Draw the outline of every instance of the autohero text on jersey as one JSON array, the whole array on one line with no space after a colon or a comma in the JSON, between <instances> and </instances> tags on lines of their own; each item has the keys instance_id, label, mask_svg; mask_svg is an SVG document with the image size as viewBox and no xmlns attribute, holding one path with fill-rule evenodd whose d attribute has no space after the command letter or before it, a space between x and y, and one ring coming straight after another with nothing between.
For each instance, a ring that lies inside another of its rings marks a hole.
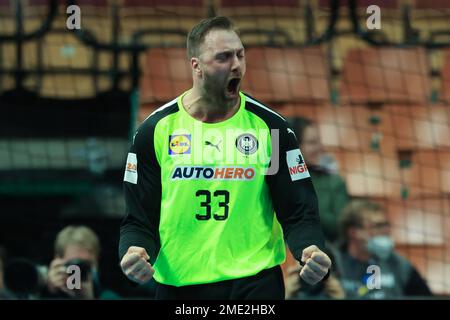
<instances>
[{"instance_id":1,"label":"autohero text on jersey","mask_svg":"<svg viewBox=\"0 0 450 320\"><path fill-rule=\"evenodd\" d=\"M174 168L171 178L173 180L191 180L195 179L206 180L252 180L255 175L255 169L252 167L213 167L191 166L178 166Z\"/></svg>"}]
</instances>

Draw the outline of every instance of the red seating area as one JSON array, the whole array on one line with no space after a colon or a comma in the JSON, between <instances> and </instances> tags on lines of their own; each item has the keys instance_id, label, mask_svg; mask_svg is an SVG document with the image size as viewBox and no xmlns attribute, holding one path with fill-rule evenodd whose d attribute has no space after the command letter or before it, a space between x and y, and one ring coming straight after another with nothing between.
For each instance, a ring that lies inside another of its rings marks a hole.
<instances>
[{"instance_id":1,"label":"red seating area","mask_svg":"<svg viewBox=\"0 0 450 320\"><path fill-rule=\"evenodd\" d=\"M405 103L409 104L420 103L424 103L428 100L430 92L430 79L425 50L421 48L407 49L371 48L357 48L349 50L345 58L341 81L341 101L344 103Z\"/></svg>"},{"instance_id":2,"label":"red seating area","mask_svg":"<svg viewBox=\"0 0 450 320\"><path fill-rule=\"evenodd\" d=\"M444 52L444 62L443 67L441 71L442 82L441 83L441 90L442 100L446 102L446 103L450 103L450 49L446 49Z\"/></svg>"},{"instance_id":3,"label":"red seating area","mask_svg":"<svg viewBox=\"0 0 450 320\"><path fill-rule=\"evenodd\" d=\"M143 75L141 79L141 103L146 104L160 104L172 99L176 96L192 87L192 76L190 67L187 60L186 51L184 48L156 48L148 51L144 64Z\"/></svg>"},{"instance_id":4,"label":"red seating area","mask_svg":"<svg viewBox=\"0 0 450 320\"><path fill-rule=\"evenodd\" d=\"M123 2L122 6L123 14L127 16L160 15L158 16L167 15L183 15L181 16L191 15L201 17L205 17L206 11L207 1L199 0L122 0Z\"/></svg>"},{"instance_id":5,"label":"red seating area","mask_svg":"<svg viewBox=\"0 0 450 320\"><path fill-rule=\"evenodd\" d=\"M260 1L256 0L249 1L229 0L221 0L218 4L218 8L221 13L233 17L248 15L257 16L267 15L268 16L276 16L280 15L289 16L301 16L301 1L297 0L264 0Z\"/></svg>"},{"instance_id":6,"label":"red seating area","mask_svg":"<svg viewBox=\"0 0 450 320\"><path fill-rule=\"evenodd\" d=\"M276 48L250 48L246 51L247 69L247 73L243 83L243 90L263 101L272 104L277 104L291 102L323 103L329 100L330 91L327 74L328 74L328 68L326 64L325 53L321 47L313 47L304 49Z\"/></svg>"}]
</instances>

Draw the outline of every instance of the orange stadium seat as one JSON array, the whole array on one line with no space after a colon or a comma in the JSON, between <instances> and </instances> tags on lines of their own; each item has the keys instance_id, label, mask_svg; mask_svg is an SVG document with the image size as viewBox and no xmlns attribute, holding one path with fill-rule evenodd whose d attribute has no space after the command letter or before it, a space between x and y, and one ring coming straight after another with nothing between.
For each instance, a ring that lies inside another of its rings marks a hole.
<instances>
[{"instance_id":1,"label":"orange stadium seat","mask_svg":"<svg viewBox=\"0 0 450 320\"><path fill-rule=\"evenodd\" d=\"M391 232L395 241L398 252L410 260L416 266L419 271L426 279L434 293L441 294L450 293L450 282L448 277L450 257L450 239L448 235L448 230L450 230L450 202L448 197L442 196L437 197L416 199L414 200L410 199L406 201L390 200L383 203L387 209L391 226Z\"/></svg>"},{"instance_id":2,"label":"orange stadium seat","mask_svg":"<svg viewBox=\"0 0 450 320\"><path fill-rule=\"evenodd\" d=\"M292 118L296 116L300 116L301 111L303 111L307 114L313 114L314 109L314 105L309 105L303 104L299 109L296 104L282 103L284 104L269 104L271 103L267 104L275 111L282 115L283 117L288 118Z\"/></svg>"},{"instance_id":3,"label":"orange stadium seat","mask_svg":"<svg viewBox=\"0 0 450 320\"><path fill-rule=\"evenodd\" d=\"M316 122L319 127L321 141L326 149L340 149L364 151L370 152L375 151L381 152L384 155L394 156L396 154L395 141L392 140L392 125L390 117L385 117L381 110L375 109L370 109L364 106L348 105L339 105L335 106L327 105L302 105L286 104L282 110L289 109L289 116L299 116L308 118ZM378 124L373 122L379 120ZM374 144L378 141L378 145Z\"/></svg>"},{"instance_id":4,"label":"orange stadium seat","mask_svg":"<svg viewBox=\"0 0 450 320\"><path fill-rule=\"evenodd\" d=\"M450 9L450 2L446 0L436 0L432 1L424 0L415 0L414 2L415 6L413 6L417 9Z\"/></svg>"},{"instance_id":5,"label":"orange stadium seat","mask_svg":"<svg viewBox=\"0 0 450 320\"><path fill-rule=\"evenodd\" d=\"M329 97L329 91L327 71L321 48L294 49L250 48L246 52L247 72L242 85L244 91L269 104L287 102L325 102ZM164 102L191 87L192 83L190 69L186 57L186 50L182 48L155 48L148 51L144 64L141 88L141 99L142 103Z\"/></svg>"},{"instance_id":6,"label":"orange stadium seat","mask_svg":"<svg viewBox=\"0 0 450 320\"><path fill-rule=\"evenodd\" d=\"M405 170L404 178L405 182L415 188L421 189L423 194L450 194L450 150L418 150L412 154L412 167L403 169Z\"/></svg>"},{"instance_id":7,"label":"orange stadium seat","mask_svg":"<svg viewBox=\"0 0 450 320\"><path fill-rule=\"evenodd\" d=\"M391 105L388 109L384 109L385 117L390 117L392 121L393 127L392 135L395 140L396 147L401 150L408 150L415 149L418 144L426 138L429 147L431 147L431 143L429 135L427 135L418 139L414 126L415 122L415 118L412 112L410 107L403 105Z\"/></svg>"},{"instance_id":8,"label":"orange stadium seat","mask_svg":"<svg viewBox=\"0 0 450 320\"><path fill-rule=\"evenodd\" d=\"M373 152L362 151L356 150L352 151L342 150L329 150L335 156L340 168L340 173L346 181L349 192L352 196L399 199L405 197L412 199L429 196L436 196L450 193L450 150L421 150L413 152L411 158L411 164L401 168L398 156L388 156Z\"/></svg>"},{"instance_id":9,"label":"orange stadium seat","mask_svg":"<svg viewBox=\"0 0 450 320\"><path fill-rule=\"evenodd\" d=\"M241 35L245 44L251 43L262 44L267 43L267 35L276 31L277 37L285 41L296 43L304 43L306 34L305 29L304 11L305 1L297 0L280 0L247 1L225 0L219 0L216 9L216 13L231 18L236 24L242 32Z\"/></svg>"},{"instance_id":10,"label":"orange stadium seat","mask_svg":"<svg viewBox=\"0 0 450 320\"><path fill-rule=\"evenodd\" d=\"M340 88L341 102L346 103L405 103L410 104L427 102L430 91L430 80L428 76L429 72L426 57L425 50L422 48L399 49L395 48L355 48L348 51L345 57L341 78Z\"/></svg>"},{"instance_id":11,"label":"orange stadium seat","mask_svg":"<svg viewBox=\"0 0 450 320\"><path fill-rule=\"evenodd\" d=\"M221 14L226 14L231 17L238 16L265 16L263 15L272 16L301 16L301 1L297 0L270 0L250 1L228 0L221 0L218 5L218 9Z\"/></svg>"},{"instance_id":12,"label":"orange stadium seat","mask_svg":"<svg viewBox=\"0 0 450 320\"><path fill-rule=\"evenodd\" d=\"M145 104L152 103L164 103L169 101L188 89L192 87L192 76L186 55L186 49L182 48L156 48L148 50L144 64L143 73L141 80L141 103Z\"/></svg>"},{"instance_id":13,"label":"orange stadium seat","mask_svg":"<svg viewBox=\"0 0 450 320\"><path fill-rule=\"evenodd\" d=\"M276 111L287 117L296 117L296 116L310 119L314 121L317 121L317 106L312 104L305 104L285 103L287 104L275 105L277 106Z\"/></svg>"},{"instance_id":14,"label":"orange stadium seat","mask_svg":"<svg viewBox=\"0 0 450 320\"><path fill-rule=\"evenodd\" d=\"M323 103L329 100L330 90L329 85L328 68L326 63L325 54L321 47L314 47L301 49L289 48L262 48L251 47L246 50L247 72L243 82L243 90L266 103L289 103L294 102L313 103Z\"/></svg>"},{"instance_id":15,"label":"orange stadium seat","mask_svg":"<svg viewBox=\"0 0 450 320\"><path fill-rule=\"evenodd\" d=\"M450 147L450 130L449 111L446 107L438 105L418 105L414 106L400 105L392 105L384 108L385 117L391 117L393 126L393 133L398 149L423 149L446 148Z\"/></svg>"},{"instance_id":16,"label":"orange stadium seat","mask_svg":"<svg viewBox=\"0 0 450 320\"><path fill-rule=\"evenodd\" d=\"M362 8L366 9L368 6L373 5L377 5L383 8L392 9L398 8L399 4L399 0L360 0L355 2L358 8ZM329 5L329 0L318 0L318 4L320 8L327 8ZM349 2L348 0L341 0L339 3L341 7L348 6Z\"/></svg>"},{"instance_id":17,"label":"orange stadium seat","mask_svg":"<svg viewBox=\"0 0 450 320\"><path fill-rule=\"evenodd\" d=\"M450 49L446 49L444 52L444 63L441 72L441 100L446 101L444 102L450 103Z\"/></svg>"},{"instance_id":18,"label":"orange stadium seat","mask_svg":"<svg viewBox=\"0 0 450 320\"><path fill-rule=\"evenodd\" d=\"M404 201L390 200L384 204L387 208L394 238L396 243L400 245L443 245L447 243L448 239L447 231L450 227L450 210L448 197L440 197L431 198L411 199Z\"/></svg>"},{"instance_id":19,"label":"orange stadium seat","mask_svg":"<svg viewBox=\"0 0 450 320\"><path fill-rule=\"evenodd\" d=\"M131 15L135 16L142 15L148 16L153 15L157 16L170 15L186 16L186 15L199 17L206 17L206 5L207 1L201 0L123 0L123 7L124 15Z\"/></svg>"},{"instance_id":20,"label":"orange stadium seat","mask_svg":"<svg viewBox=\"0 0 450 320\"><path fill-rule=\"evenodd\" d=\"M317 106L301 108L300 106L290 105L290 114L305 116L314 120L319 124L322 142L326 148L341 148L353 150L368 151L377 150L374 144L378 139L378 151L385 155L394 155L399 150L433 149L450 148L450 123L449 118L450 110L442 105L386 105L382 108L369 108L364 105Z\"/></svg>"},{"instance_id":21,"label":"orange stadium seat","mask_svg":"<svg viewBox=\"0 0 450 320\"><path fill-rule=\"evenodd\" d=\"M202 19L206 18L210 13L208 12L209 6L207 0L122 0L123 4L120 10L119 15L121 26L121 35L126 38L130 38L137 32L143 31L145 36L141 37L140 41L150 45L150 47L179 47L185 45L186 40L186 36L190 29Z\"/></svg>"},{"instance_id":22,"label":"orange stadium seat","mask_svg":"<svg viewBox=\"0 0 450 320\"><path fill-rule=\"evenodd\" d=\"M391 233L395 241L397 251L402 255L410 260L413 264L426 279L432 290L436 294L450 294L450 279L448 275L450 271L450 239L448 233L450 229L450 198L444 194L429 198L409 199L405 201L389 199L381 202L387 209L391 226Z\"/></svg>"},{"instance_id":23,"label":"orange stadium seat","mask_svg":"<svg viewBox=\"0 0 450 320\"><path fill-rule=\"evenodd\" d=\"M445 245L397 245L397 251L411 262L418 270L422 276L426 278L428 284L435 295L450 295L450 281L448 276L450 273L450 247Z\"/></svg>"},{"instance_id":24,"label":"orange stadium seat","mask_svg":"<svg viewBox=\"0 0 450 320\"><path fill-rule=\"evenodd\" d=\"M399 167L397 159L392 157L384 157L377 153L371 152L335 150L332 153L335 157L339 165L340 170L339 172L345 180L350 195L357 197L389 198L398 199L401 197L402 186Z\"/></svg>"},{"instance_id":25,"label":"orange stadium seat","mask_svg":"<svg viewBox=\"0 0 450 320\"><path fill-rule=\"evenodd\" d=\"M393 124L390 116L383 113L381 109L370 109L363 105L329 105L299 104L287 103L289 104L275 105L275 110L286 117L303 117L312 120L318 124L321 141L325 148L331 150L339 149L350 150L365 152L372 152L376 151L386 156L396 157L397 152L397 148L395 140L393 136Z\"/></svg>"}]
</instances>

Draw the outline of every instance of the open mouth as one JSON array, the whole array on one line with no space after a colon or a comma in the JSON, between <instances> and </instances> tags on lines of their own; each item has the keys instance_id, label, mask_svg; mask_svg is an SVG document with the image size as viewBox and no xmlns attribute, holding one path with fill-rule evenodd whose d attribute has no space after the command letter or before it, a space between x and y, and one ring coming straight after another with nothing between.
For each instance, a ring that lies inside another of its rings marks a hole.
<instances>
[{"instance_id":1,"label":"open mouth","mask_svg":"<svg viewBox=\"0 0 450 320\"><path fill-rule=\"evenodd\" d=\"M242 79L238 78L234 78L229 80L227 88L227 91L229 95L237 95L239 87L240 81Z\"/></svg>"}]
</instances>

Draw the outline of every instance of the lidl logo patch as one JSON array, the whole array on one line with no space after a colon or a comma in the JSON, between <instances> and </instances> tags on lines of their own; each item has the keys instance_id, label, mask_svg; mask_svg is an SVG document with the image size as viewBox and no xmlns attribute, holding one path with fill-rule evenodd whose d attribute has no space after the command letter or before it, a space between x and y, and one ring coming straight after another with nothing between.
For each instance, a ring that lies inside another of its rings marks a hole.
<instances>
[{"instance_id":1,"label":"lidl logo patch","mask_svg":"<svg viewBox=\"0 0 450 320\"><path fill-rule=\"evenodd\" d=\"M179 135L169 135L169 155L190 154L191 152L191 135L189 134L181 134Z\"/></svg>"}]
</instances>

